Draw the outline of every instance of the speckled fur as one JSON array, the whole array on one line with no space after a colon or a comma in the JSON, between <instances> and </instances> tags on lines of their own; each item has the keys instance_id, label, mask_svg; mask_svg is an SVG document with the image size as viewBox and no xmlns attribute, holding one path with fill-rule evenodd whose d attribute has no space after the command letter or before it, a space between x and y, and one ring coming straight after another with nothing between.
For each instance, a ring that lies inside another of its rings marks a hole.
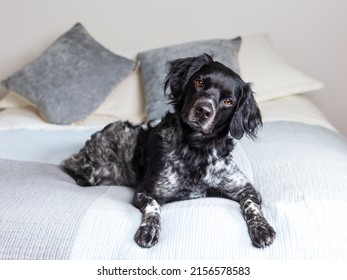
<instances>
[{"instance_id":1,"label":"speckled fur","mask_svg":"<svg viewBox=\"0 0 347 280\"><path fill-rule=\"evenodd\" d=\"M64 162L65 169L75 178L77 183L84 186L90 185L107 184L127 185L136 187L134 202L143 214L142 222L135 235L135 240L140 247L149 248L158 243L160 231L160 213L162 205L169 202L217 195L239 202L244 219L245 218L253 246L262 247L272 244L276 234L274 230L264 217L261 207L261 196L234 162L232 154L236 139L240 139L245 134L250 137L255 137L257 127L261 125L261 116L249 85L243 82L239 76L227 67L213 60L207 54L202 56L180 59L170 62L168 74L165 83L165 90L175 109L175 113L167 113L159 123L135 126L127 122L117 122L108 126L103 130L93 135L82 150ZM196 81L203 81L201 88ZM232 102L225 103L226 98Z\"/></svg>"},{"instance_id":2,"label":"speckled fur","mask_svg":"<svg viewBox=\"0 0 347 280\"><path fill-rule=\"evenodd\" d=\"M137 141L137 136L142 126L137 125L133 125L128 122L116 122L107 126L101 131L95 133L82 149L78 153L73 155L64 162L64 168L76 181L80 186L113 185L119 185L136 186L136 173L133 162L134 153Z\"/></svg>"}]
</instances>

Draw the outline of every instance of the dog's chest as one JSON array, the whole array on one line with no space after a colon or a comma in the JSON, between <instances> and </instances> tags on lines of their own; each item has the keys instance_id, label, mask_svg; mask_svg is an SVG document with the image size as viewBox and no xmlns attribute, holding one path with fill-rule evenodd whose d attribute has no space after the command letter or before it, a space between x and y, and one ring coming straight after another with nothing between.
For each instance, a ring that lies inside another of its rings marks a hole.
<instances>
[{"instance_id":1,"label":"dog's chest","mask_svg":"<svg viewBox=\"0 0 347 280\"><path fill-rule=\"evenodd\" d=\"M157 179L153 190L156 192L156 196L166 200L180 200L205 197L208 189L218 187L231 172L233 172L231 156L221 157L214 150L206 155L190 153L183 151L178 152L173 150L163 159L163 164L161 170L157 175Z\"/></svg>"},{"instance_id":2,"label":"dog's chest","mask_svg":"<svg viewBox=\"0 0 347 280\"><path fill-rule=\"evenodd\" d=\"M233 159L230 153L227 157L222 157L218 156L216 152L214 151L213 155L211 156L209 160L209 164L206 166L205 175L202 180L211 187L217 187L221 184L233 174L235 173L237 167L233 160Z\"/></svg>"}]
</instances>

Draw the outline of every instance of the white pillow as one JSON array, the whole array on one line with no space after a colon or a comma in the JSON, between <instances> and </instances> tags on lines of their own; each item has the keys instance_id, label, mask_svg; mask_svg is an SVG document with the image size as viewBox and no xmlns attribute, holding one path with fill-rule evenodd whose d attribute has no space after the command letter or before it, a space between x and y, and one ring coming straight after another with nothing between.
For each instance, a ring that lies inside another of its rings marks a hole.
<instances>
[{"instance_id":1,"label":"white pillow","mask_svg":"<svg viewBox=\"0 0 347 280\"><path fill-rule=\"evenodd\" d=\"M255 97L258 102L269 100L288 95L303 93L316 90L323 88L323 84L315 79L311 78L305 74L291 66L273 49L269 39L269 35L265 34L258 34L254 35L242 37L242 42L239 54L239 61L241 76L246 82L251 82L253 91L256 93Z\"/></svg>"}]
</instances>

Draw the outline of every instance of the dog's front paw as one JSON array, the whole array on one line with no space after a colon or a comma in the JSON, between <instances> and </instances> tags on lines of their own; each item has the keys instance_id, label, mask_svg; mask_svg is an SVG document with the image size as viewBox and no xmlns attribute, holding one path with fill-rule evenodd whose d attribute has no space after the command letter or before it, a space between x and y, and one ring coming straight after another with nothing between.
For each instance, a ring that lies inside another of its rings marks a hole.
<instances>
[{"instance_id":1,"label":"dog's front paw","mask_svg":"<svg viewBox=\"0 0 347 280\"><path fill-rule=\"evenodd\" d=\"M158 226L148 225L142 225L144 226L140 226L136 233L134 238L137 244L141 247L146 248L150 248L156 244L158 242L160 229Z\"/></svg>"},{"instance_id":2,"label":"dog's front paw","mask_svg":"<svg viewBox=\"0 0 347 280\"><path fill-rule=\"evenodd\" d=\"M276 233L272 226L270 225L264 217L260 216L251 221L249 221L248 226L250 237L252 242L255 247L262 248L271 244L274 240L276 236Z\"/></svg>"}]
</instances>

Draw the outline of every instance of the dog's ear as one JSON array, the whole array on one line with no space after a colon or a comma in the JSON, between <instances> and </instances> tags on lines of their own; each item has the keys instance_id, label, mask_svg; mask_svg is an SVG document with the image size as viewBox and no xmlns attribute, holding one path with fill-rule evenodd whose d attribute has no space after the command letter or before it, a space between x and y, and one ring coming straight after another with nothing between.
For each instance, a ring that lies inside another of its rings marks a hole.
<instances>
[{"instance_id":1,"label":"dog's ear","mask_svg":"<svg viewBox=\"0 0 347 280\"><path fill-rule=\"evenodd\" d=\"M262 126L261 114L257 104L254 98L253 93L251 89L250 84L244 83L239 89L237 102L233 116L230 125L230 132L233 137L237 139L241 139L244 133L252 139L256 138L256 135L258 127Z\"/></svg>"},{"instance_id":2,"label":"dog's ear","mask_svg":"<svg viewBox=\"0 0 347 280\"><path fill-rule=\"evenodd\" d=\"M166 96L174 103L180 102L187 85L192 76L204 66L213 63L211 56L205 54L195 57L190 57L177 59L172 61L168 62L167 75L164 82L164 91Z\"/></svg>"}]
</instances>

